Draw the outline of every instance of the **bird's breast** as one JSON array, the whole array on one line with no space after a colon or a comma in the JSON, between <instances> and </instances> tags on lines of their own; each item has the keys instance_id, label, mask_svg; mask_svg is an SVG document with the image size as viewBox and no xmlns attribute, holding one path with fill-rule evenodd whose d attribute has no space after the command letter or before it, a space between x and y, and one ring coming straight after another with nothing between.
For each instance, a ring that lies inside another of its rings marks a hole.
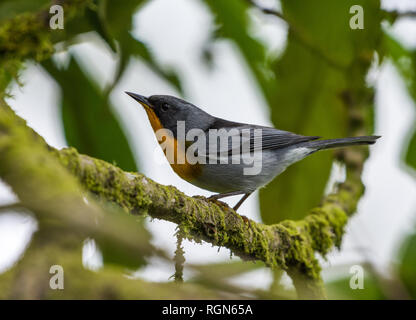
<instances>
[{"instance_id":1,"label":"bird's breast","mask_svg":"<svg viewBox=\"0 0 416 320\"><path fill-rule=\"evenodd\" d=\"M145 108L148 117L151 125L154 131L160 145L170 165L176 174L177 174L183 179L191 183L195 180L201 175L202 171L202 167L198 163L194 164L190 164L187 160L186 155L186 150L185 146L181 146L178 142L176 138L172 136L167 134L163 134L159 137L158 131L165 129L160 121L160 120L152 109L148 108Z\"/></svg>"}]
</instances>

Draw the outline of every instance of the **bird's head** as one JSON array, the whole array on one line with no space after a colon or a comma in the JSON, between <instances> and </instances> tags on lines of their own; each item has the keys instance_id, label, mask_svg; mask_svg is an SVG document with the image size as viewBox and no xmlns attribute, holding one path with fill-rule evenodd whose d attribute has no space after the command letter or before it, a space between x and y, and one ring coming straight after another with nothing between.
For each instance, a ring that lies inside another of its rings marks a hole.
<instances>
[{"instance_id":1,"label":"bird's head","mask_svg":"<svg viewBox=\"0 0 416 320\"><path fill-rule=\"evenodd\" d=\"M131 92L125 92L131 97L140 103L145 109L152 126L155 131L162 128L171 130L176 137L177 131L177 127L178 121L185 121L185 132L191 129L196 128L204 130L209 127L210 124L214 118L210 115L192 104L179 98L167 95L153 95L149 97L145 97Z\"/></svg>"}]
</instances>

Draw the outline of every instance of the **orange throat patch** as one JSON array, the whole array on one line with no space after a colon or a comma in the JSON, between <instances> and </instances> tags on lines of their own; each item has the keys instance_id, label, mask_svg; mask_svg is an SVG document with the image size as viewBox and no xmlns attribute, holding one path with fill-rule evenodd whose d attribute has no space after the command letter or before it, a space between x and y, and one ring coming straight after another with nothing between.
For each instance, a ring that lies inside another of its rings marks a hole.
<instances>
[{"instance_id":1,"label":"orange throat patch","mask_svg":"<svg viewBox=\"0 0 416 320\"><path fill-rule=\"evenodd\" d=\"M189 182L196 180L202 173L202 167L198 164L191 164L187 162L186 155L186 148L179 145L177 139L171 136L165 135L161 142L158 138L158 142L162 149L171 166L175 173L179 175L183 179ZM158 117L150 107L143 105L146 112L151 125L156 135L157 131L164 128Z\"/></svg>"}]
</instances>

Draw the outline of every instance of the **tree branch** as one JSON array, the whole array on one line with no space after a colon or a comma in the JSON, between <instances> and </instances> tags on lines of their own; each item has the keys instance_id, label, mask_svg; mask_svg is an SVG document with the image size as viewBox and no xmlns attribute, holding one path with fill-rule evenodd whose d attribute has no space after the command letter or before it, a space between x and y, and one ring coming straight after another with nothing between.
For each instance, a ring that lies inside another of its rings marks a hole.
<instances>
[{"instance_id":1,"label":"tree branch","mask_svg":"<svg viewBox=\"0 0 416 320\"><path fill-rule=\"evenodd\" d=\"M145 213L154 218L161 219L178 224L186 238L198 241L203 240L218 246L224 246L245 260L261 260L271 267L279 267L285 270L293 277L295 286L302 297L322 297L323 292L320 274L320 267L313 253L318 252L324 255L335 245L339 247L348 215L352 214L363 191L363 187L359 178L361 165L350 168L347 181L339 186L338 192L325 198L320 207L314 208L306 218L300 221L286 221L273 225L265 225L251 220L248 222L222 202L213 203L202 197L188 197L174 187L161 185L139 173L124 172L119 168L104 161L79 154L74 148L64 149L59 151L47 146L43 139L26 126L24 121L17 117L3 101L0 107L0 150L2 154L0 176L11 185L25 206L37 210L40 203L53 202L57 199L56 190L60 190L61 185L69 186L66 180L59 181L54 172L53 194L49 190L34 196L33 187L45 184L51 186L50 181L46 181L56 169L54 162L42 166L42 171L35 172L21 171L25 165L36 166L35 155L40 158L49 159L46 150L50 150L71 173L76 176L85 188L102 199L113 202L128 212L141 215ZM91 217L91 209L75 210L79 215L74 215L74 209L68 206L69 212L59 215L62 219L68 216L77 221L78 228ZM103 232L111 233L111 225L107 225Z\"/></svg>"},{"instance_id":2,"label":"tree branch","mask_svg":"<svg viewBox=\"0 0 416 320\"><path fill-rule=\"evenodd\" d=\"M287 16L280 12L272 9L262 7L253 0L245 0L248 4L255 8L259 10L263 13L267 15L271 15L278 18L287 23L292 36L309 51L324 61L333 68L341 70L345 70L347 66L344 65L335 60L334 58L329 55L313 41L311 41L305 32L306 30L301 28L292 20Z\"/></svg>"}]
</instances>

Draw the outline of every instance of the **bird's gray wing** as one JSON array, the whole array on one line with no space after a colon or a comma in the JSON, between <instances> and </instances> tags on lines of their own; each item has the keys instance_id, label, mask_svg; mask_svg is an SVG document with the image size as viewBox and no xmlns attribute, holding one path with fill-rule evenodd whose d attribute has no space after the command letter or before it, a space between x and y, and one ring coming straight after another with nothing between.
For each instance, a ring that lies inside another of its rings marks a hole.
<instances>
[{"instance_id":1,"label":"bird's gray wing","mask_svg":"<svg viewBox=\"0 0 416 320\"><path fill-rule=\"evenodd\" d=\"M199 153L200 156L213 156L213 152L217 151L215 157L227 157L231 155L236 155L248 152L252 152L262 150L279 149L320 138L316 136L304 136L281 130L275 128L231 122L221 119L209 127L209 129L216 129L218 134L217 136L210 134L210 130L205 130L206 147L205 154Z\"/></svg>"},{"instance_id":2,"label":"bird's gray wing","mask_svg":"<svg viewBox=\"0 0 416 320\"><path fill-rule=\"evenodd\" d=\"M250 151L254 151L259 149L264 150L285 148L290 146L309 141L321 138L317 136L306 136L295 134L290 132L268 127L258 127L253 129L250 139ZM261 129L261 135L256 135L256 130Z\"/></svg>"}]
</instances>

